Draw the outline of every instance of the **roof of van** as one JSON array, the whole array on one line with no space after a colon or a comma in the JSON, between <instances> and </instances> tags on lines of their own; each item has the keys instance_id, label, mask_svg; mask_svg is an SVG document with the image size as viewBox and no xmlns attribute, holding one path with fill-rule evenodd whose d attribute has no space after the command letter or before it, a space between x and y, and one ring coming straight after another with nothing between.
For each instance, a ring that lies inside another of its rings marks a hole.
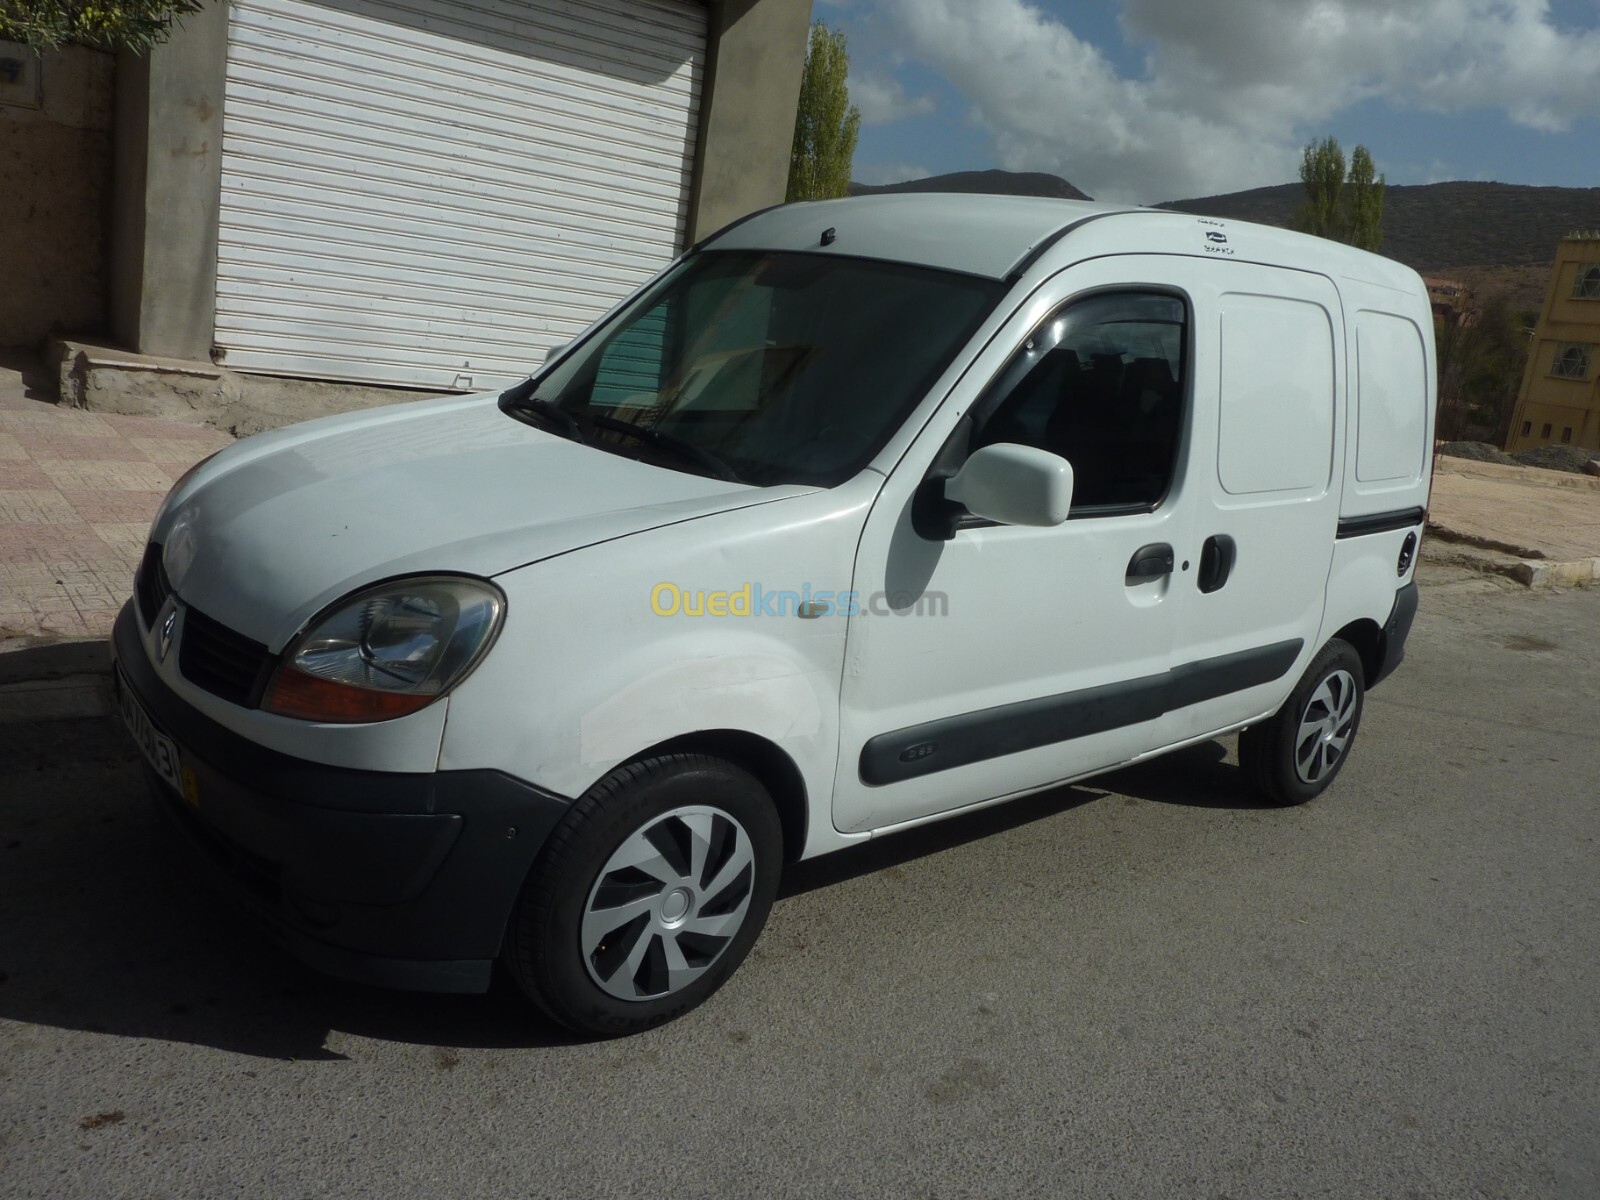
<instances>
[{"instance_id":1,"label":"roof of van","mask_svg":"<svg viewBox=\"0 0 1600 1200\"><path fill-rule=\"evenodd\" d=\"M1416 273L1394 261L1328 240L1268 226L1173 211L1060 199L960 193L889 193L835 200L786 204L754 214L706 240L702 248L784 250L869 258L933 267L1001 280L1018 278L1033 263L1048 255L1057 266L1093 255L1123 253L1206 255L1225 253L1236 260L1283 265L1361 279L1410 291L1418 286Z\"/></svg>"}]
</instances>

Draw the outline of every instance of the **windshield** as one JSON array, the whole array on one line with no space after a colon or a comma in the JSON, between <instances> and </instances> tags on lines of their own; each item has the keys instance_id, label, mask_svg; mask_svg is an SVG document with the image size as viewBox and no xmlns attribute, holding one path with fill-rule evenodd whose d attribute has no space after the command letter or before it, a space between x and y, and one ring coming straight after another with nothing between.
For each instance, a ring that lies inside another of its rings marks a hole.
<instances>
[{"instance_id":1,"label":"windshield","mask_svg":"<svg viewBox=\"0 0 1600 1200\"><path fill-rule=\"evenodd\" d=\"M504 394L504 407L521 418L600 449L692 471L758 485L793 483L831 487L858 472L886 442L1002 294L1004 284L959 274L829 255L712 251L686 259L594 337L545 374Z\"/></svg>"}]
</instances>

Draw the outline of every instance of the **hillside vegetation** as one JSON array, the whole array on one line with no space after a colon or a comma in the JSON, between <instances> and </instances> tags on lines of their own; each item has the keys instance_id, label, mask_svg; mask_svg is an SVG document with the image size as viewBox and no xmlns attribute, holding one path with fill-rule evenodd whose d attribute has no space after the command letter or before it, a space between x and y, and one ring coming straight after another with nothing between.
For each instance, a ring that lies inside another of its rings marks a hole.
<instances>
[{"instance_id":1,"label":"hillside vegetation","mask_svg":"<svg viewBox=\"0 0 1600 1200\"><path fill-rule=\"evenodd\" d=\"M1558 241L1578 229L1600 229L1600 188L1537 187L1491 182L1448 182L1425 185L1389 186L1385 200L1382 253L1427 274L1455 278L1482 294L1505 292L1519 309L1538 309ZM961 172L877 187L851 184L852 194L917 191L990 193L1084 199L1090 198L1066 180L1051 174L992 170ZM1155 205L1183 212L1288 226L1305 197L1301 184L1293 183Z\"/></svg>"},{"instance_id":2,"label":"hillside vegetation","mask_svg":"<svg viewBox=\"0 0 1600 1200\"><path fill-rule=\"evenodd\" d=\"M1064 199L1087 200L1091 198L1058 175L1036 172L1014 172L995 169L991 170L957 172L884 185L867 185L852 183L849 190L852 195L913 192L971 193L1051 197Z\"/></svg>"},{"instance_id":3,"label":"hillside vegetation","mask_svg":"<svg viewBox=\"0 0 1600 1200\"><path fill-rule=\"evenodd\" d=\"M1508 267L1550 265L1560 238L1575 230L1600 228L1600 188L1535 187L1500 183L1450 182L1425 185L1389 186L1385 197L1382 253L1427 274L1461 264ZM1287 184L1222 195L1163 203L1159 206L1200 215L1227 217L1288 226L1304 197L1300 184Z\"/></svg>"}]
</instances>

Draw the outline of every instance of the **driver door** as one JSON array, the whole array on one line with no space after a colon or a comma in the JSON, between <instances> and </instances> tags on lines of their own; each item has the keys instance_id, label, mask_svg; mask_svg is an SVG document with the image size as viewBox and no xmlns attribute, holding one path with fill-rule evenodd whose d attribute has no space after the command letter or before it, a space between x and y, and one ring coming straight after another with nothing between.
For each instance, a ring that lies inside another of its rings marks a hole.
<instances>
[{"instance_id":1,"label":"driver door","mask_svg":"<svg viewBox=\"0 0 1600 1200\"><path fill-rule=\"evenodd\" d=\"M977 362L885 485L863 532L854 575L860 611L849 617L834 821L843 832L881 829L1109 767L1169 740L1164 701L1174 633L1175 548L1187 539L1191 488L1180 470L1192 409L1190 307L1182 291L1166 283L1163 258L1098 259L1062 273ZM929 532L917 493L929 476L953 471L972 449L998 441L1034 445L1068 459L1076 474L1071 517L1057 527L1026 528L968 520L947 540Z\"/></svg>"}]
</instances>

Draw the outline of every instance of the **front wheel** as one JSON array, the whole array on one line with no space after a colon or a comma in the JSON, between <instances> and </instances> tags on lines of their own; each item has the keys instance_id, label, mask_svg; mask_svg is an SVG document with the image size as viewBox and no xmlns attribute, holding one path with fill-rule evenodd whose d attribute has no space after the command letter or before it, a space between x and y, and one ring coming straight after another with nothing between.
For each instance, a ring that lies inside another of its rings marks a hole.
<instances>
[{"instance_id":1,"label":"front wheel","mask_svg":"<svg viewBox=\"0 0 1600 1200\"><path fill-rule=\"evenodd\" d=\"M776 893L782 853L782 831L770 797L754 777L734 765L704 755L680 753L620 767L581 798L550 837L523 890L508 931L505 959L520 988L549 1016L576 1032L611 1036L637 1032L680 1016L708 998L734 972L759 934Z\"/></svg>"},{"instance_id":2,"label":"front wheel","mask_svg":"<svg viewBox=\"0 0 1600 1200\"><path fill-rule=\"evenodd\" d=\"M1357 650L1343 640L1334 639L1316 656L1285 703L1272 717L1241 732L1239 739L1240 766L1254 789L1267 800L1280 805L1297 805L1313 799L1329 786L1343 765L1359 727L1364 701L1364 669Z\"/></svg>"}]
</instances>

